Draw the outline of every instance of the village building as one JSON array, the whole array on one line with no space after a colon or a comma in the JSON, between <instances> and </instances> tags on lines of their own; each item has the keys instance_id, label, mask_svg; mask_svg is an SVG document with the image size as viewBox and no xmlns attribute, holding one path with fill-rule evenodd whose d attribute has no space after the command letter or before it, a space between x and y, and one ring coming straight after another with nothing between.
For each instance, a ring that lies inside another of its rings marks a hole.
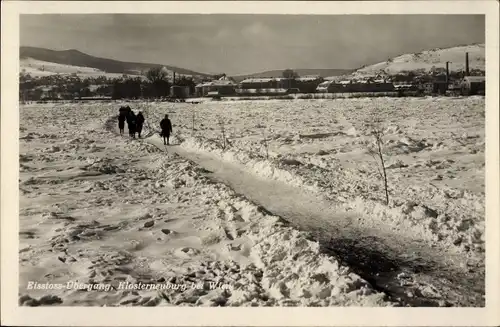
<instances>
[{"instance_id":1,"label":"village building","mask_svg":"<svg viewBox=\"0 0 500 327\"><path fill-rule=\"evenodd\" d=\"M485 93L485 76L465 76L462 80L460 84L462 93L464 95L484 95Z\"/></svg>"},{"instance_id":2,"label":"village building","mask_svg":"<svg viewBox=\"0 0 500 327\"><path fill-rule=\"evenodd\" d=\"M239 87L241 89L273 89L282 88L283 84L285 83L285 79L277 78L250 78L244 80L240 82Z\"/></svg>"},{"instance_id":3,"label":"village building","mask_svg":"<svg viewBox=\"0 0 500 327\"><path fill-rule=\"evenodd\" d=\"M286 94L288 89L293 88L295 84L294 83L293 79L281 78L251 78L243 80L239 84L239 88L235 90L238 95L279 95Z\"/></svg>"},{"instance_id":4,"label":"village building","mask_svg":"<svg viewBox=\"0 0 500 327\"><path fill-rule=\"evenodd\" d=\"M343 93L366 92L390 92L395 90L394 84L384 80L362 79L356 80L329 80L325 81L318 85L316 89L317 92L326 93Z\"/></svg>"},{"instance_id":5,"label":"village building","mask_svg":"<svg viewBox=\"0 0 500 327\"><path fill-rule=\"evenodd\" d=\"M184 86L174 85L170 87L170 97L181 98L188 98L190 95L190 87L188 86Z\"/></svg>"},{"instance_id":6,"label":"village building","mask_svg":"<svg viewBox=\"0 0 500 327\"><path fill-rule=\"evenodd\" d=\"M315 93L315 92L317 88L324 80L319 76L306 76L302 77L299 77L295 79L295 88L297 88L300 92L301 93Z\"/></svg>"},{"instance_id":7,"label":"village building","mask_svg":"<svg viewBox=\"0 0 500 327\"><path fill-rule=\"evenodd\" d=\"M339 82L341 81L332 80L328 80L319 84L316 89L316 92L321 93L341 93L345 92L345 83L343 84Z\"/></svg>"},{"instance_id":8,"label":"village building","mask_svg":"<svg viewBox=\"0 0 500 327\"><path fill-rule=\"evenodd\" d=\"M210 82L206 82L196 85L195 90L196 96L201 97L217 95L222 96L227 96L235 94L235 91L237 84L225 76L218 80L214 80Z\"/></svg>"}]
</instances>

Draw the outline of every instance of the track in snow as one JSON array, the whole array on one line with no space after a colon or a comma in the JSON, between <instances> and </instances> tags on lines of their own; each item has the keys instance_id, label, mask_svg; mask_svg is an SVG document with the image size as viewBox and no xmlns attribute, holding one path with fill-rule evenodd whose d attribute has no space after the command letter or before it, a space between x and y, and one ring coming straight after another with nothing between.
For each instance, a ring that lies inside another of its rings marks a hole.
<instances>
[{"instance_id":1,"label":"track in snow","mask_svg":"<svg viewBox=\"0 0 500 327\"><path fill-rule=\"evenodd\" d=\"M168 152L173 153L193 162L207 170L207 174L214 180L225 184L266 211L282 218L298 229L309 232L312 239L319 242L323 251L335 257L342 263L348 266L357 274L372 284L376 290L386 293L390 299L404 306L484 306L484 269L473 270L460 267L462 257L436 248L432 248L426 243L400 236L382 226L378 229L370 229L357 224L357 217L336 207L334 203L319 199L306 191L278 181L260 178L248 172L241 166L223 161L210 154L189 151L178 145L164 146L161 138L149 132L144 141ZM108 120L107 128L118 134L115 124L116 118Z\"/></svg>"}]
</instances>

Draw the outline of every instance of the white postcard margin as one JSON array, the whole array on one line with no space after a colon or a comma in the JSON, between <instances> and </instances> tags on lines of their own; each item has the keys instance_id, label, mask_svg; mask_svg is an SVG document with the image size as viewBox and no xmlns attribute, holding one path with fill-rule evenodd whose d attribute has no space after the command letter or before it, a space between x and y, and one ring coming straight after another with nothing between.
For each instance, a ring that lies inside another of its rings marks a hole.
<instances>
[{"instance_id":1,"label":"white postcard margin","mask_svg":"<svg viewBox=\"0 0 500 327\"><path fill-rule=\"evenodd\" d=\"M405 1L287 2L258 1L248 2L202 2L94 1L3 1L2 6L1 119L1 325L64 326L349 326L492 326L500 324L499 308L500 272L499 147L499 6L497 1ZM19 104L18 100L19 48L19 14L42 14L43 13L155 13L228 14L232 13L249 14L464 14L485 14L486 52L486 172L486 307L482 308L291 308L197 308L175 307L148 308L126 307L111 308L93 307L18 307L19 187Z\"/></svg>"}]
</instances>

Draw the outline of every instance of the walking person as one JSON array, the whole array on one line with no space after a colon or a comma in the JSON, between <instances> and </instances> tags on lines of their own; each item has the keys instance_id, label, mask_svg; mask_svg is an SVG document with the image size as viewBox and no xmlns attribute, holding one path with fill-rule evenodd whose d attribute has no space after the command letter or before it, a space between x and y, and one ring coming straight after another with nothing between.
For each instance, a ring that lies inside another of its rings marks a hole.
<instances>
[{"instance_id":1,"label":"walking person","mask_svg":"<svg viewBox=\"0 0 500 327\"><path fill-rule=\"evenodd\" d=\"M138 138L141 138L141 134L143 126L145 119L142 113L143 112L139 112L137 116L136 117L136 131L138 134Z\"/></svg>"},{"instance_id":2,"label":"walking person","mask_svg":"<svg viewBox=\"0 0 500 327\"><path fill-rule=\"evenodd\" d=\"M170 119L168 118L168 114L166 114L164 119L160 122L161 132L161 136L163 137L164 145L169 145L169 138L172 131L172 125Z\"/></svg>"},{"instance_id":3,"label":"walking person","mask_svg":"<svg viewBox=\"0 0 500 327\"><path fill-rule=\"evenodd\" d=\"M118 120L118 124L120 132L120 134L123 134L124 132L124 126L126 118L126 111L125 107L121 107L119 110Z\"/></svg>"},{"instance_id":4,"label":"walking person","mask_svg":"<svg viewBox=\"0 0 500 327\"><path fill-rule=\"evenodd\" d=\"M135 138L136 128L136 117L133 111L129 108L128 108L129 110L127 116L127 122L129 133L129 135L133 138Z\"/></svg>"}]
</instances>

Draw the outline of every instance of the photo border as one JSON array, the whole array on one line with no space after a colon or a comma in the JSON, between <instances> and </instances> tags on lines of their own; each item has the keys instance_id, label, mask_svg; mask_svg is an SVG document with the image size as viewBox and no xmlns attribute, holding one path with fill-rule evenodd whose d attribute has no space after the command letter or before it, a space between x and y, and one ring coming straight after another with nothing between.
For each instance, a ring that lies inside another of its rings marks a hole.
<instances>
[{"instance_id":1,"label":"photo border","mask_svg":"<svg viewBox=\"0 0 500 327\"><path fill-rule=\"evenodd\" d=\"M202 1L151 1L2 1L1 6L2 43L1 78L1 275L1 325L104 326L328 326L492 326L500 324L499 301L500 280L499 265L500 250L499 169L499 35L498 31L499 5L497 1L368 1L322 2L310 1L292 2L276 1L220 2ZM153 307L149 308L129 307L18 307L19 264L18 260L19 240L18 236L19 226L19 102L18 98L19 82L19 14L44 14L42 13L81 14L101 13L210 14L336 14L485 14L486 89L485 142L486 236L486 308L398 308L310 307L305 308L283 307L237 307L215 308L189 307Z\"/></svg>"}]
</instances>

